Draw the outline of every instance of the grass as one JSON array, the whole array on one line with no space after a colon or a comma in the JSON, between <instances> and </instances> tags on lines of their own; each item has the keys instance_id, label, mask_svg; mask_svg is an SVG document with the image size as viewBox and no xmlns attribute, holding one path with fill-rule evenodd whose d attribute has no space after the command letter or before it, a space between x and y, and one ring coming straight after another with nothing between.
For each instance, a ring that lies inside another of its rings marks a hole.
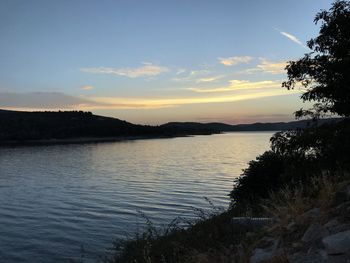
<instances>
[{"instance_id":1,"label":"grass","mask_svg":"<svg viewBox=\"0 0 350 263\"><path fill-rule=\"evenodd\" d=\"M152 262L199 262L197 259L201 257L202 252L210 251L213 257L215 255L215 251L220 249L230 243L234 235L238 235L240 233L234 233L230 223L231 216L229 212L217 207L209 200L207 200L211 207L209 210L193 209L198 219L194 220L188 220L180 217L175 219L165 227L161 229L154 226L147 216L141 213L141 215L145 220L147 227L143 233L138 233L133 239L117 241L114 246L114 256L105 261L107 262L143 262L147 263ZM228 246L227 250L232 249Z\"/></svg>"},{"instance_id":2,"label":"grass","mask_svg":"<svg viewBox=\"0 0 350 263\"><path fill-rule=\"evenodd\" d=\"M261 204L267 216L274 218L277 223L273 225L276 228L285 229L292 225L302 225L308 223L311 219L320 221L320 222L325 220L328 213L333 204L336 193L340 191L344 182L344 177L327 173L325 173L317 177L313 177L308 185L298 184L292 187L285 186L281 191L271 193L268 199L262 201ZM309 216L306 212L313 208L319 208L320 214L316 217Z\"/></svg>"},{"instance_id":3,"label":"grass","mask_svg":"<svg viewBox=\"0 0 350 263\"><path fill-rule=\"evenodd\" d=\"M263 246L261 237L268 237L274 240L278 240L283 246L291 251L298 251L306 248L300 241L307 228L312 224L323 224L335 217L334 213L334 209L341 201L337 197L344 189L350 183L348 174L337 174L326 172L317 177L313 177L308 185L303 185L299 184L292 187L287 186L277 192L270 193L269 198L261 201L261 206L265 212L265 216L274 218L274 223L267 226L262 233L255 234L253 238L254 241L247 239L241 241L251 246L248 250L253 251L254 248Z\"/></svg>"}]
</instances>

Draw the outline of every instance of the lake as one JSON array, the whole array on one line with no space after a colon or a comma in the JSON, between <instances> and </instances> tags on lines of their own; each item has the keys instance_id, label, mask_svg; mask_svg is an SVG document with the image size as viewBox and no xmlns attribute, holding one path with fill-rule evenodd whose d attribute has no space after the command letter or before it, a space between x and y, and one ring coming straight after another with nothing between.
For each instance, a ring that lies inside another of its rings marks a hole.
<instances>
[{"instance_id":1,"label":"lake","mask_svg":"<svg viewBox=\"0 0 350 263\"><path fill-rule=\"evenodd\" d=\"M267 149L272 132L238 132L205 136L183 137L167 139L152 139L107 143L60 145L29 147L0 147L0 262L67 262L71 259L78 259L84 253L85 262L93 262L109 248L115 239L130 236L144 227L145 222L139 211L146 215L158 226L165 225L178 216L193 218L195 213L193 208L211 209L205 197L210 199L215 206L227 208L229 204L228 194L232 188L234 179L241 174L241 170L246 167L248 162Z\"/></svg>"}]
</instances>

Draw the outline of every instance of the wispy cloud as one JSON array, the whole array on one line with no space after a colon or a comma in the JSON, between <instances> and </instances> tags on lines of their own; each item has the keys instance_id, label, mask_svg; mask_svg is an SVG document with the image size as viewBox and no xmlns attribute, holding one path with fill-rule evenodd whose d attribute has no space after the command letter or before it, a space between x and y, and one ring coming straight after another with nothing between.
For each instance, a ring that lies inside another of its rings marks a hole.
<instances>
[{"instance_id":1,"label":"wispy cloud","mask_svg":"<svg viewBox=\"0 0 350 263\"><path fill-rule=\"evenodd\" d=\"M289 95L298 91L285 92L282 88L276 89L272 83L265 83L264 90L262 87L264 83L261 83L260 89L254 86L258 84L234 80L230 83L229 90L231 93L218 94L211 96L205 93L193 96L162 98L121 97L76 97L60 93L39 92L31 93L0 93L0 107L4 109L25 110L78 110L88 110L127 109L153 109L175 107L183 105L195 104L212 103L232 102L258 99L268 97ZM271 88L265 88L270 85ZM218 90L220 92L225 90Z\"/></svg>"},{"instance_id":2,"label":"wispy cloud","mask_svg":"<svg viewBox=\"0 0 350 263\"><path fill-rule=\"evenodd\" d=\"M205 77L197 79L196 78L196 83L205 83L214 82L226 76L224 75L219 75L217 76Z\"/></svg>"},{"instance_id":3,"label":"wispy cloud","mask_svg":"<svg viewBox=\"0 0 350 263\"><path fill-rule=\"evenodd\" d=\"M86 68L79 69L83 72L91 73L96 74L109 74L123 76L131 78L148 77L153 77L166 72L170 71L170 69L166 67L162 66L154 65L151 63L143 62L143 66L134 68L112 68L108 67Z\"/></svg>"},{"instance_id":4,"label":"wispy cloud","mask_svg":"<svg viewBox=\"0 0 350 263\"><path fill-rule=\"evenodd\" d=\"M212 88L208 88L194 87L188 89L192 91L199 93L213 93L226 92L243 90L248 91L256 90L261 89L272 89L281 88L281 81L274 81L270 80L262 81L237 80L229 80L229 85L221 87Z\"/></svg>"},{"instance_id":5,"label":"wispy cloud","mask_svg":"<svg viewBox=\"0 0 350 263\"><path fill-rule=\"evenodd\" d=\"M287 32L279 30L278 28L273 28L277 31L282 35L288 39L304 48L307 48L297 37Z\"/></svg>"},{"instance_id":6,"label":"wispy cloud","mask_svg":"<svg viewBox=\"0 0 350 263\"><path fill-rule=\"evenodd\" d=\"M259 72L263 72L271 74L281 74L285 73L285 69L287 62L285 61L281 61L273 62L265 58L260 58L260 62L253 68L249 68L239 72L240 73L247 74L251 74Z\"/></svg>"},{"instance_id":7,"label":"wispy cloud","mask_svg":"<svg viewBox=\"0 0 350 263\"><path fill-rule=\"evenodd\" d=\"M190 71L190 74L188 75L193 76L197 76L206 74L210 73L210 71L206 69L202 69L200 70L194 70Z\"/></svg>"},{"instance_id":8,"label":"wispy cloud","mask_svg":"<svg viewBox=\"0 0 350 263\"><path fill-rule=\"evenodd\" d=\"M234 56L232 57L222 58L218 58L219 62L224 65L227 66L233 66L239 64L244 64L248 63L253 60L253 57L247 56Z\"/></svg>"},{"instance_id":9,"label":"wispy cloud","mask_svg":"<svg viewBox=\"0 0 350 263\"><path fill-rule=\"evenodd\" d=\"M273 74L280 74L285 73L285 68L287 64L287 62L283 61L276 62L272 62L266 59L262 58L261 57L260 62L257 66L257 68L264 72L270 73Z\"/></svg>"},{"instance_id":10,"label":"wispy cloud","mask_svg":"<svg viewBox=\"0 0 350 263\"><path fill-rule=\"evenodd\" d=\"M90 90L94 89L94 87L89 85L83 85L85 86L81 86L80 89L83 90Z\"/></svg>"},{"instance_id":11,"label":"wispy cloud","mask_svg":"<svg viewBox=\"0 0 350 263\"><path fill-rule=\"evenodd\" d=\"M180 75L186 72L186 69L181 68L180 70L179 68L175 74L177 75Z\"/></svg>"},{"instance_id":12,"label":"wispy cloud","mask_svg":"<svg viewBox=\"0 0 350 263\"><path fill-rule=\"evenodd\" d=\"M172 98L146 99L148 98L116 98L104 97L94 98L95 101L105 104L112 105L109 107L115 109L121 106L117 106L119 101L123 101L125 105L129 106L124 108L135 109L150 109L172 107L191 104L215 103L232 102L257 99L269 97L289 95L292 93L298 93L297 91L287 92L281 88L279 89L269 89L256 91L252 92L238 92L235 94L227 94L219 96L194 97Z\"/></svg>"},{"instance_id":13,"label":"wispy cloud","mask_svg":"<svg viewBox=\"0 0 350 263\"><path fill-rule=\"evenodd\" d=\"M197 81L202 75L202 78L204 78L203 76L205 76L211 73L212 72L206 69L200 69L198 70L192 70L185 74L183 74L187 72L187 70L175 75L181 75L171 79L174 81L180 82L185 81Z\"/></svg>"}]
</instances>

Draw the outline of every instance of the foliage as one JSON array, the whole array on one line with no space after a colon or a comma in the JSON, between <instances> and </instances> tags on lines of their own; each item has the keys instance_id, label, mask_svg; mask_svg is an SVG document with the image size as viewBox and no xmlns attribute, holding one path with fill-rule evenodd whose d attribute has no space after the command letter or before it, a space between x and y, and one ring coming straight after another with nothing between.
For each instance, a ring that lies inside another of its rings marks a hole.
<instances>
[{"instance_id":1,"label":"foliage","mask_svg":"<svg viewBox=\"0 0 350 263\"><path fill-rule=\"evenodd\" d=\"M314 117L318 117L328 112L344 116L350 116L350 17L350 1L335 1L329 11L323 10L317 14L314 21L316 24L320 22L321 26L318 36L308 41L307 45L313 51L296 61L290 61L286 68L289 79L281 84L288 89L293 89L297 83L301 83L307 91L303 93L301 97L304 101L316 101L312 110L300 110L296 113L296 117L301 117L305 115L310 115Z\"/></svg>"},{"instance_id":2,"label":"foliage","mask_svg":"<svg viewBox=\"0 0 350 263\"><path fill-rule=\"evenodd\" d=\"M145 137L164 137L179 136L193 134L208 134L217 133L218 131L210 128L204 127L200 129L176 129L175 127L139 125L134 124L118 119L94 115L90 112L77 111L41 112L32 112L10 111L0 110L0 143L8 141L17 141L24 142L30 140L38 140L61 139L95 137L126 137L130 136Z\"/></svg>"},{"instance_id":3,"label":"foliage","mask_svg":"<svg viewBox=\"0 0 350 263\"><path fill-rule=\"evenodd\" d=\"M296 130L276 133L271 139L271 147L273 151L289 158L304 160L309 163L313 162L318 164L319 169L349 169L350 159L349 161L350 143L349 137L350 131L350 119L344 119L342 121L315 126L302 130Z\"/></svg>"},{"instance_id":4,"label":"foliage","mask_svg":"<svg viewBox=\"0 0 350 263\"><path fill-rule=\"evenodd\" d=\"M276 133L271 139L271 150L266 152L250 163L248 168L244 170L242 176L236 180L236 184L230 195L232 199L232 207L236 209L244 207L248 204L252 205L262 198L266 198L270 192L281 189L287 185L310 184L310 179L325 170L350 170L350 142L349 138L350 130L350 120L346 118L339 121L321 125L313 125L308 128ZM323 10L317 14L314 20L316 24L321 22L321 28L318 36L308 42L308 47L313 51L296 61L290 61L287 66L288 80L281 84L288 89L294 89L297 83L301 83L307 91L300 97L305 101L315 101L313 109L307 110L302 109L296 113L296 117L311 115L316 121L322 114L331 113L349 117L350 113L350 1L335 1L329 11Z\"/></svg>"},{"instance_id":5,"label":"foliage","mask_svg":"<svg viewBox=\"0 0 350 263\"><path fill-rule=\"evenodd\" d=\"M291 186L311 183L310 179L326 170L331 171L345 170L344 171L350 170L350 142L349 138L350 130L350 120L345 119L339 122L326 124L319 126L313 126L307 129L282 132L276 133L271 139L271 150L257 157L257 159L250 162L248 168L244 170L242 175L237 179L234 187L230 194L232 201L232 208L237 209L244 209L247 205L252 206L261 199L267 198L271 192L280 190L287 185Z\"/></svg>"},{"instance_id":6,"label":"foliage","mask_svg":"<svg viewBox=\"0 0 350 263\"><path fill-rule=\"evenodd\" d=\"M245 207L249 204L254 202L257 198L265 197L266 198L268 194L266 187L273 189L282 183L282 174L284 173L285 167L283 157L279 154L272 151L268 151L261 155L259 155L256 160L250 161L248 168L244 170L242 176L237 179L234 188L230 194L230 196L233 200L236 205L238 204Z\"/></svg>"},{"instance_id":7,"label":"foliage","mask_svg":"<svg viewBox=\"0 0 350 263\"><path fill-rule=\"evenodd\" d=\"M230 223L231 214L227 212L219 212L217 208L212 208L211 212L196 210L197 214L199 211L199 219L191 221L179 218L176 219L163 229L159 229L154 226L151 221L145 217L147 224L147 228L142 234L137 234L135 238L127 240L122 240L115 243L114 251L114 255L106 259L106 262L137 262L141 263L156 262L193 262L192 256L198 253L210 250L220 249L227 246L231 245L236 235L237 241L240 233L235 233Z\"/></svg>"},{"instance_id":8,"label":"foliage","mask_svg":"<svg viewBox=\"0 0 350 263\"><path fill-rule=\"evenodd\" d=\"M322 213L327 212L332 205L335 193L338 189L337 188L345 175L336 174L332 172L323 172L322 174L311 178L310 183L306 185L301 183L299 183L293 186L288 185L280 189L279 191L271 192L268 198L261 201L261 204L265 211L267 216L277 219L274 228L277 224L280 229L286 228L291 222L302 224L309 218L305 218L304 213L315 207L320 208Z\"/></svg>"}]
</instances>

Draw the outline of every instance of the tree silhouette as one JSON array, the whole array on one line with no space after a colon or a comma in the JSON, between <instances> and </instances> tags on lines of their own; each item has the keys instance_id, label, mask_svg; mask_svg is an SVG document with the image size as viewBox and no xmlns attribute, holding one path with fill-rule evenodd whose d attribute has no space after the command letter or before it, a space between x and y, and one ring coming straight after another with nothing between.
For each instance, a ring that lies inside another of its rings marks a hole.
<instances>
[{"instance_id":1,"label":"tree silhouette","mask_svg":"<svg viewBox=\"0 0 350 263\"><path fill-rule=\"evenodd\" d=\"M287 185L291 187L300 187L300 183L307 185L312 184L312 178L328 173L337 176L344 175L350 171L350 117L323 124L317 121L305 129L299 129L276 133L271 139L271 149L250 162L249 166L235 182L235 186L230 194L232 208L244 211L247 206L258 209L257 203L263 198L268 197L272 191L283 189ZM307 43L312 52L305 54L303 58L296 61L290 61L287 66L288 81L283 82L282 86L292 90L300 82L306 90L301 97L304 101L314 101L315 103L312 109L306 110L302 109L296 112L296 117L300 117L310 115L315 118L328 113L337 114L341 116L349 117L350 113L350 1L336 1L328 11L322 11L317 14L314 21L321 24L319 35Z\"/></svg>"},{"instance_id":2,"label":"tree silhouette","mask_svg":"<svg viewBox=\"0 0 350 263\"><path fill-rule=\"evenodd\" d=\"M282 85L288 89L293 89L298 82L307 90L301 95L302 101L316 101L312 109L306 110L301 109L295 113L297 118L309 115L316 118L327 113L335 114L348 117L350 114L350 1L335 1L329 11L323 10L318 13L314 20L315 24L322 22L318 36L308 41L307 44L312 51L297 61L289 61L286 67L288 78Z\"/></svg>"}]
</instances>

